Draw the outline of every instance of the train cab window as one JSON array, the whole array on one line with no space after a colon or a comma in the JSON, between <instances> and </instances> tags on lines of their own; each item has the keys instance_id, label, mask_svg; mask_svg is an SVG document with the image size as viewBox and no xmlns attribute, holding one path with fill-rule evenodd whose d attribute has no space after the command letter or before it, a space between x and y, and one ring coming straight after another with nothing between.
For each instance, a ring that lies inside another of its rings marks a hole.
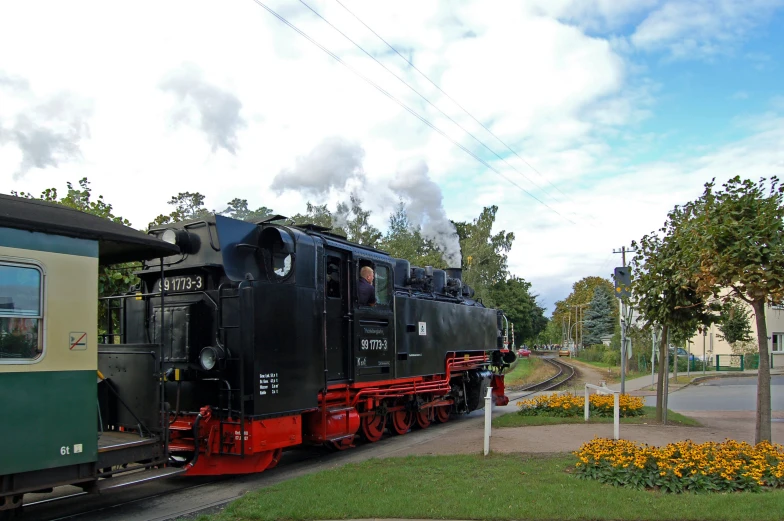
<instances>
[{"instance_id":1,"label":"train cab window","mask_svg":"<svg viewBox=\"0 0 784 521\"><path fill-rule=\"evenodd\" d=\"M375 278L374 283L375 287L376 301L376 305L389 305L389 268L382 266L377 266L375 273Z\"/></svg>"},{"instance_id":2,"label":"train cab window","mask_svg":"<svg viewBox=\"0 0 784 521\"><path fill-rule=\"evenodd\" d=\"M293 239L286 231L273 227L266 228L261 232L260 245L266 273L281 281L290 280L291 275L294 262L294 255L295 247Z\"/></svg>"},{"instance_id":3,"label":"train cab window","mask_svg":"<svg viewBox=\"0 0 784 521\"><path fill-rule=\"evenodd\" d=\"M274 252L272 258L273 270L276 275L284 279L291 271L291 266L292 258L291 254L280 252Z\"/></svg>"},{"instance_id":4,"label":"train cab window","mask_svg":"<svg viewBox=\"0 0 784 521\"><path fill-rule=\"evenodd\" d=\"M328 298L341 298L341 275L342 271L341 266L341 260L339 257L329 256L327 257L326 280L326 293Z\"/></svg>"},{"instance_id":5,"label":"train cab window","mask_svg":"<svg viewBox=\"0 0 784 521\"><path fill-rule=\"evenodd\" d=\"M32 264L0 263L0 363L34 361L43 354L43 341L42 315L43 305L42 298L43 276L40 268Z\"/></svg>"}]
</instances>

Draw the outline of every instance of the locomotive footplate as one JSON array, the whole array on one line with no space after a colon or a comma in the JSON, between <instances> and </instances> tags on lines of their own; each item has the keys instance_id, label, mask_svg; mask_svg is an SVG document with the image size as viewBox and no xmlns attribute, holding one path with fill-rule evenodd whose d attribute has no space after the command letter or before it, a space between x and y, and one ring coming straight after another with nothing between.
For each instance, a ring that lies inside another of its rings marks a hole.
<instances>
[{"instance_id":1,"label":"locomotive footplate","mask_svg":"<svg viewBox=\"0 0 784 521\"><path fill-rule=\"evenodd\" d=\"M137 433L109 431L101 433L98 442L98 459L97 464L99 469L109 469L114 466L126 464L130 462L165 463L164 452L161 440L157 437L142 437Z\"/></svg>"}]
</instances>

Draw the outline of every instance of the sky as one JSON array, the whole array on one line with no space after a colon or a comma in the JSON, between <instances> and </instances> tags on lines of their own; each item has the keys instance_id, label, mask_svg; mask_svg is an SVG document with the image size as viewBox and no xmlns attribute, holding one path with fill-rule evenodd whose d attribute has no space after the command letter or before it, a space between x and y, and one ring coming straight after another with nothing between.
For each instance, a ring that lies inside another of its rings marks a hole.
<instances>
[{"instance_id":1,"label":"sky","mask_svg":"<svg viewBox=\"0 0 784 521\"><path fill-rule=\"evenodd\" d=\"M373 224L385 231L390 213L401 198L417 210L416 220L444 234L443 220L471 221L488 205L499 206L495 229L515 232L508 271L529 281L547 312L570 293L572 284L585 276L609 276L622 261L616 251L662 226L670 209L699 197L710 179L784 177L784 0L591 0L463 1L255 0L138 2L58 1L1 2L0 8L0 192L22 191L35 193L87 177L92 188L138 229L172 208L166 202L180 191L201 192L208 208L222 210L236 196L288 216L303 211L307 202L333 206L353 193L361 197Z\"/></svg>"}]
</instances>

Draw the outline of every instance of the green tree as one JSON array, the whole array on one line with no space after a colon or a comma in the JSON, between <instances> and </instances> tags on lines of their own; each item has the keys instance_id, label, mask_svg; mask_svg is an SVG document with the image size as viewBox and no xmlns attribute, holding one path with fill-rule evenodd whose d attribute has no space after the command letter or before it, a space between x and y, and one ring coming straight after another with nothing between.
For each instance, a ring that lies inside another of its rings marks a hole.
<instances>
[{"instance_id":1,"label":"green tree","mask_svg":"<svg viewBox=\"0 0 784 521\"><path fill-rule=\"evenodd\" d=\"M555 345L560 343L562 339L562 334L561 325L549 319L545 328L536 338L535 343L541 345Z\"/></svg>"},{"instance_id":2,"label":"green tree","mask_svg":"<svg viewBox=\"0 0 784 521\"><path fill-rule=\"evenodd\" d=\"M67 182L67 193L59 198L57 188L49 188L45 190L37 197L30 193L22 192L10 192L15 196L52 202L112 221L130 227L131 223L128 220L114 214L113 206L105 201L103 195L94 197L87 177L78 180L78 189L71 182ZM140 263L126 263L113 265L100 265L98 276L98 297L112 296L127 291L130 285L139 283L139 280L132 272L140 267ZM99 306L99 329L103 328L107 321L105 306Z\"/></svg>"},{"instance_id":3,"label":"green tree","mask_svg":"<svg viewBox=\"0 0 784 521\"><path fill-rule=\"evenodd\" d=\"M611 294L615 293L613 283L606 279L596 276L588 276L574 283L572 287L572 292L563 300L555 302L555 309L550 319L563 329L568 325L574 325L585 312L593 297L595 289L600 286L604 288ZM612 311L614 320L618 322L618 310L616 305ZM562 341L563 332L559 338L558 342Z\"/></svg>"},{"instance_id":4,"label":"green tree","mask_svg":"<svg viewBox=\"0 0 784 521\"><path fill-rule=\"evenodd\" d=\"M537 296L531 293L531 284L523 279L513 276L506 280L495 284L489 289L489 294L496 307L502 309L510 322L514 323L516 341L523 342L532 342L547 325L547 320L544 315L544 309L536 301Z\"/></svg>"},{"instance_id":5,"label":"green tree","mask_svg":"<svg viewBox=\"0 0 784 521\"><path fill-rule=\"evenodd\" d=\"M604 285L599 285L594 290L594 295L585 312L583 328L584 332L583 340L584 344L598 344L602 343L602 337L613 334L616 322L614 312L617 308L613 294L609 293Z\"/></svg>"},{"instance_id":6,"label":"green tree","mask_svg":"<svg viewBox=\"0 0 784 521\"><path fill-rule=\"evenodd\" d=\"M639 243L633 242L631 248L637 250L632 260L632 304L645 321L645 329L661 328L659 350L659 377L657 387L657 420L662 422L663 416L664 381L668 372L666 365L667 343L669 335L690 337L700 326L708 326L716 317L707 299L698 293L684 257L684 236L690 216L678 206L668 214L668 219L660 230L644 236Z\"/></svg>"},{"instance_id":7,"label":"green tree","mask_svg":"<svg viewBox=\"0 0 784 521\"><path fill-rule=\"evenodd\" d=\"M727 341L733 350L736 350L736 346L741 343L745 343L751 341L752 330L749 322L750 314L745 306L735 301L728 301L723 308L717 325L722 334L721 338Z\"/></svg>"},{"instance_id":8,"label":"green tree","mask_svg":"<svg viewBox=\"0 0 784 521\"><path fill-rule=\"evenodd\" d=\"M289 219L296 225L303 225L312 224L332 229L331 232L339 235L346 236L345 230L337 229L333 226L333 216L326 204L322 205L317 205L307 202L306 210L306 214L296 214Z\"/></svg>"},{"instance_id":9,"label":"green tree","mask_svg":"<svg viewBox=\"0 0 784 521\"><path fill-rule=\"evenodd\" d=\"M197 192L180 192L177 196L172 196L168 204L176 208L169 214L161 214L157 217L149 224L148 229L157 226L170 223L196 219L205 218L217 212L211 211L204 207L205 196Z\"/></svg>"},{"instance_id":10,"label":"green tree","mask_svg":"<svg viewBox=\"0 0 784 521\"><path fill-rule=\"evenodd\" d=\"M490 287L506 278L508 274L507 254L511 249L515 234L502 230L493 235L492 230L498 209L497 205L483 208L479 216L470 223L460 222L454 222L459 237L463 260L463 280L475 290L476 294L486 305L493 305L492 298L489 293Z\"/></svg>"},{"instance_id":11,"label":"green tree","mask_svg":"<svg viewBox=\"0 0 784 521\"><path fill-rule=\"evenodd\" d=\"M777 177L759 179L757 183L736 176L724 184L721 190L715 190L715 180L706 184L703 195L685 208L690 217L683 239L685 266L692 269L692 279L699 293L725 299L738 298L751 306L755 316L759 354L757 413L755 429L755 443L771 439L771 408L770 365L765 312L766 306L780 304L784 298L784 190Z\"/></svg>"},{"instance_id":12,"label":"green tree","mask_svg":"<svg viewBox=\"0 0 784 521\"><path fill-rule=\"evenodd\" d=\"M332 220L344 229L348 240L360 244L372 247L378 247L379 243L382 238L381 232L369 223L369 219L371 212L362 208L362 200L356 194L351 194L349 202L339 202Z\"/></svg>"},{"instance_id":13,"label":"green tree","mask_svg":"<svg viewBox=\"0 0 784 521\"><path fill-rule=\"evenodd\" d=\"M408 217L405 204L401 201L394 212L390 214L388 231L379 244L379 248L387 252L394 257L409 260L412 265L421 266L429 265L438 268L445 268L440 252L433 244L422 236L420 228L413 225Z\"/></svg>"},{"instance_id":14,"label":"green tree","mask_svg":"<svg viewBox=\"0 0 784 521\"><path fill-rule=\"evenodd\" d=\"M250 210L248 206L248 201L244 199L235 198L227 203L227 208L221 213L229 217L240 220L244 220L261 219L272 215L273 211L265 206L261 206L255 210Z\"/></svg>"}]
</instances>

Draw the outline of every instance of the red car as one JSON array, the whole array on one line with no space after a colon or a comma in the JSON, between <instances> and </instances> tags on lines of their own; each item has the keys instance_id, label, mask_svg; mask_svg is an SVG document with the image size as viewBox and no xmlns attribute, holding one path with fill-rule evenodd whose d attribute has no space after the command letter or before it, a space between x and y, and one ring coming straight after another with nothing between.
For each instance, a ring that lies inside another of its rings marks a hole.
<instances>
[{"instance_id":1,"label":"red car","mask_svg":"<svg viewBox=\"0 0 784 521\"><path fill-rule=\"evenodd\" d=\"M517 351L518 357L526 357L526 358L530 357L531 352L529 349L525 348L522 348Z\"/></svg>"}]
</instances>

